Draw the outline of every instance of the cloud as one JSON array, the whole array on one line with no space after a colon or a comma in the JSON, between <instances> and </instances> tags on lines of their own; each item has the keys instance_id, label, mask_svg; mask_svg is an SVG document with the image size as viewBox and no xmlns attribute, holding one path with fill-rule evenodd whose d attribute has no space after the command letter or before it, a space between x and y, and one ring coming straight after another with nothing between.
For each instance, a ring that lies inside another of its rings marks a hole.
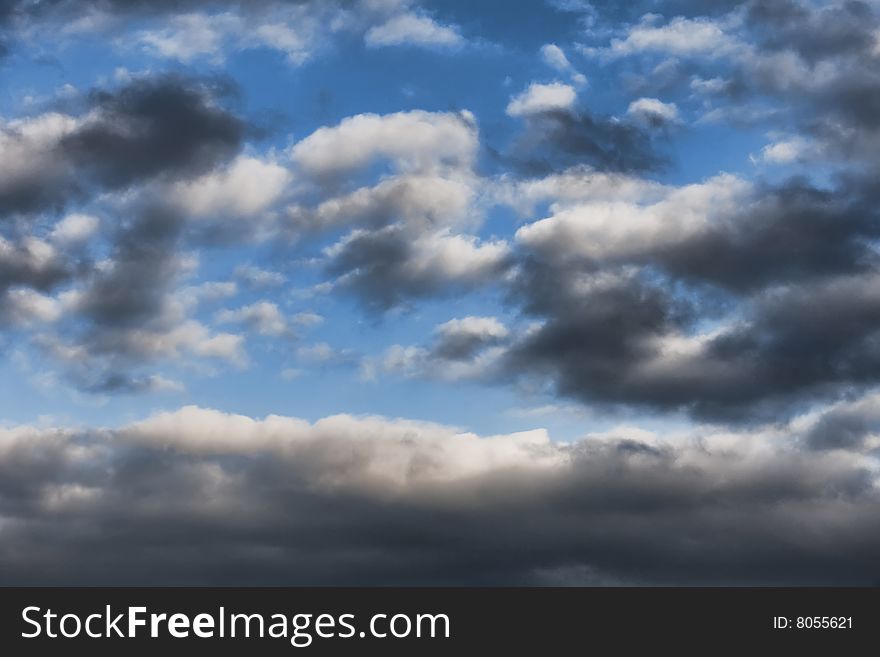
<instances>
[{"instance_id":1,"label":"cloud","mask_svg":"<svg viewBox=\"0 0 880 657\"><path fill-rule=\"evenodd\" d=\"M810 416L786 427L737 434L708 428L662 437L624 427L567 444L552 442L544 430L483 437L443 425L375 417L330 416L313 423L281 415L258 419L187 406L116 429L4 429L0 459L5 540L0 551L3 584L304 584L574 584L588 571L595 580L648 584L871 584L877 577L875 554L880 545L874 457L862 449L802 450L802 438L824 420Z\"/></svg>"},{"instance_id":2,"label":"cloud","mask_svg":"<svg viewBox=\"0 0 880 657\"><path fill-rule=\"evenodd\" d=\"M246 363L241 336L225 333L215 333L188 315L201 298L216 293L224 295L235 291L221 288L177 288L194 263L178 250L185 221L177 212L159 204L147 203L130 207L135 219L119 227L112 237L108 257L78 274L76 286L64 292L63 317L52 333L38 334L33 342L48 356L63 367L69 381L83 390L100 393L149 391L157 389L137 371L161 361L180 360L186 357L218 359L240 366Z\"/></svg>"},{"instance_id":3,"label":"cloud","mask_svg":"<svg viewBox=\"0 0 880 657\"><path fill-rule=\"evenodd\" d=\"M294 146L291 151L291 158L304 172L316 176L329 176L341 174L362 168L379 159L390 160L398 170L423 172L435 170L441 165L467 166L475 159L478 142L477 130L473 115L466 111L440 113L416 110L385 115L362 114L347 118L335 126L320 128Z\"/></svg>"},{"instance_id":4,"label":"cloud","mask_svg":"<svg viewBox=\"0 0 880 657\"><path fill-rule=\"evenodd\" d=\"M392 225L373 231L355 230L325 251L328 272L336 278L335 287L357 294L367 308L376 311L383 311L402 304L411 299L430 296L446 296L457 291L472 290L497 280L509 266L509 246L503 241L481 241L476 237L451 233L447 230L414 235L400 225Z\"/></svg>"},{"instance_id":5,"label":"cloud","mask_svg":"<svg viewBox=\"0 0 880 657\"><path fill-rule=\"evenodd\" d=\"M434 228L442 226L462 226L472 221L476 213L473 206L480 186L479 181L467 171L452 172L435 175L403 174L383 178L375 186L361 187L348 193L324 199L314 207L293 204L287 208L287 225L296 234L311 234L351 225L379 227L399 220L413 227Z\"/></svg>"},{"instance_id":6,"label":"cloud","mask_svg":"<svg viewBox=\"0 0 880 657\"><path fill-rule=\"evenodd\" d=\"M440 23L423 12L411 1L373 2L349 2L345 0L254 0L245 4L234 0L162 0L155 2L120 0L44 0L37 2L11 0L4 3L0 23L0 35L5 31L7 48L16 46L19 35L52 34L66 42L93 36L116 37L116 47L138 46L148 55L190 63L204 58L214 64L222 63L228 54L254 48L269 48L283 53L292 65L302 65L338 34L363 34L368 47L408 44L435 49L458 49L466 42L457 27Z\"/></svg>"},{"instance_id":7,"label":"cloud","mask_svg":"<svg viewBox=\"0 0 880 657\"><path fill-rule=\"evenodd\" d=\"M24 285L47 291L56 283L68 276L68 264L63 253L48 242L35 237L27 237L17 241L9 240L0 236L0 286L6 288L15 285Z\"/></svg>"},{"instance_id":8,"label":"cloud","mask_svg":"<svg viewBox=\"0 0 880 657\"><path fill-rule=\"evenodd\" d=\"M298 359L303 362L315 365L330 366L348 366L354 364L356 357L351 350L335 348L326 342L318 342L313 344L301 347L297 349L296 354Z\"/></svg>"},{"instance_id":9,"label":"cloud","mask_svg":"<svg viewBox=\"0 0 880 657\"><path fill-rule=\"evenodd\" d=\"M540 51L543 61L560 72L568 72L572 67L570 62L562 49L555 44L546 44L541 47Z\"/></svg>"},{"instance_id":10,"label":"cloud","mask_svg":"<svg viewBox=\"0 0 880 657\"><path fill-rule=\"evenodd\" d=\"M280 272L266 270L252 265L237 265L233 273L235 278L247 286L258 289L265 288L277 287L284 284L285 278Z\"/></svg>"},{"instance_id":11,"label":"cloud","mask_svg":"<svg viewBox=\"0 0 880 657\"><path fill-rule=\"evenodd\" d=\"M580 110L534 108L524 115L526 128L503 156L507 165L530 175L547 175L576 167L593 167L604 171L633 173L660 170L666 165L665 159L656 152L651 134L640 126L611 117L596 116Z\"/></svg>"},{"instance_id":12,"label":"cloud","mask_svg":"<svg viewBox=\"0 0 880 657\"><path fill-rule=\"evenodd\" d=\"M621 56L643 52L658 52L681 56L705 56L716 57L723 56L739 48L738 41L726 33L723 25L714 20L702 17L690 19L679 15L663 25L655 25L656 15L649 15L629 29L625 38L612 40L608 53L613 56Z\"/></svg>"},{"instance_id":13,"label":"cloud","mask_svg":"<svg viewBox=\"0 0 880 657\"><path fill-rule=\"evenodd\" d=\"M654 98L640 98L630 103L627 110L627 116L649 127L659 127L676 124L680 122L680 117L679 110L675 103L666 103Z\"/></svg>"},{"instance_id":14,"label":"cloud","mask_svg":"<svg viewBox=\"0 0 880 657\"><path fill-rule=\"evenodd\" d=\"M195 218L209 218L219 216L229 216L237 218L253 218L264 212L278 200L291 182L291 173L285 168L273 162L247 156L240 156L222 168L212 171L198 178L176 184L173 192L182 209Z\"/></svg>"},{"instance_id":15,"label":"cloud","mask_svg":"<svg viewBox=\"0 0 880 657\"><path fill-rule=\"evenodd\" d=\"M283 315L276 304L270 301L262 300L235 310L224 310L218 313L217 321L223 323L243 323L261 335L266 336L281 336L290 334L288 321Z\"/></svg>"},{"instance_id":16,"label":"cloud","mask_svg":"<svg viewBox=\"0 0 880 657\"><path fill-rule=\"evenodd\" d=\"M372 27L366 32L364 39L366 44L371 47L410 45L426 47L457 49L462 47L465 41L456 27L440 24L428 16L409 13L404 13L393 17L383 24Z\"/></svg>"},{"instance_id":17,"label":"cloud","mask_svg":"<svg viewBox=\"0 0 880 657\"><path fill-rule=\"evenodd\" d=\"M86 113L76 117L55 113L14 121L0 126L0 141L7 156L0 165L0 216L62 208L69 200L81 197L92 189L117 190L156 179L182 179L203 174L236 153L245 138L245 126L242 121L216 104L215 96L226 91L209 82L172 76L140 78L115 91L95 91L88 96Z\"/></svg>"},{"instance_id":18,"label":"cloud","mask_svg":"<svg viewBox=\"0 0 880 657\"><path fill-rule=\"evenodd\" d=\"M545 64L546 64L560 73L570 75L572 80L576 85L581 86L585 85L587 81L586 77L577 71L571 63L563 50L554 43L543 45L540 50L541 57Z\"/></svg>"},{"instance_id":19,"label":"cloud","mask_svg":"<svg viewBox=\"0 0 880 657\"><path fill-rule=\"evenodd\" d=\"M384 311L418 298L447 295L455 291L474 289L494 280L507 268L507 246L502 240L482 240L463 231L479 228L484 210L478 203L481 180L473 170L479 145L477 125L469 112L434 113L415 111L380 116L371 114L349 117L335 126L321 128L292 147L291 156L297 170L317 182L315 204L295 203L287 208L286 226L293 238L349 227L348 232L323 251L323 262L336 290L353 293L372 311ZM376 175L367 168L383 161L391 171L378 174L378 182L350 189L344 174Z\"/></svg>"},{"instance_id":20,"label":"cloud","mask_svg":"<svg viewBox=\"0 0 880 657\"><path fill-rule=\"evenodd\" d=\"M65 217L54 226L49 236L51 241L65 245L76 244L84 242L93 236L98 230L100 226L100 220L96 217L89 215L75 213Z\"/></svg>"},{"instance_id":21,"label":"cloud","mask_svg":"<svg viewBox=\"0 0 880 657\"><path fill-rule=\"evenodd\" d=\"M162 57L176 59L186 63L204 55L219 59L222 55L224 43L230 33L238 31L241 27L240 19L228 13L211 15L203 14L189 14L173 16L168 22L168 26L155 30L145 30L139 36L139 41L151 52Z\"/></svg>"},{"instance_id":22,"label":"cloud","mask_svg":"<svg viewBox=\"0 0 880 657\"><path fill-rule=\"evenodd\" d=\"M510 331L501 321L494 317L467 316L450 320L437 326L434 331L434 342L425 347L406 347L393 344L380 359L366 360L363 365L367 379L375 378L377 371L402 375L408 377L449 381L472 380L490 380L498 375L510 336Z\"/></svg>"},{"instance_id":23,"label":"cloud","mask_svg":"<svg viewBox=\"0 0 880 657\"><path fill-rule=\"evenodd\" d=\"M512 98L506 109L508 115L518 117L533 115L556 110L571 110L575 102L577 94L572 86L557 82L547 84L531 83L527 89L520 94Z\"/></svg>"},{"instance_id":24,"label":"cloud","mask_svg":"<svg viewBox=\"0 0 880 657\"><path fill-rule=\"evenodd\" d=\"M838 397L854 386L874 385L878 372L870 352L875 336L873 287L878 259L870 243L876 230L872 202L856 182L833 191L816 189L802 181L793 180L776 187L757 186L724 174L700 184L668 189L657 199L662 188L630 186L631 201L599 198L585 202L574 199L554 205L551 216L521 227L516 236L522 251L510 298L539 321L537 328L508 348L508 378L532 377L550 382L558 392L590 404L607 403L687 410L698 416L727 421L779 414L808 401Z\"/></svg>"},{"instance_id":25,"label":"cloud","mask_svg":"<svg viewBox=\"0 0 880 657\"><path fill-rule=\"evenodd\" d=\"M753 163L763 162L768 164L781 165L790 164L801 160L810 155L813 148L812 144L809 140L796 136L789 139L783 139L764 146L758 154L749 156Z\"/></svg>"}]
</instances>

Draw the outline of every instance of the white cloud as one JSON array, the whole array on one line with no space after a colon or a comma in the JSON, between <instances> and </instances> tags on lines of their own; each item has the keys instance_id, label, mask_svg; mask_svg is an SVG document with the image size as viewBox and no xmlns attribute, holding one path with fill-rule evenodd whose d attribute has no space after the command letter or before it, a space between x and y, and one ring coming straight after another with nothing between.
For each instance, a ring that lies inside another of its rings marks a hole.
<instances>
[{"instance_id":1,"label":"white cloud","mask_svg":"<svg viewBox=\"0 0 880 657\"><path fill-rule=\"evenodd\" d=\"M477 237L441 231L439 232L420 236L414 240L412 256L403 267L415 278L435 278L451 282L464 282L482 280L490 277L509 255L509 245L503 241L491 241L481 242Z\"/></svg>"},{"instance_id":2,"label":"white cloud","mask_svg":"<svg viewBox=\"0 0 880 657\"><path fill-rule=\"evenodd\" d=\"M314 327L324 323L324 317L316 313L308 312L300 312L291 317L291 323L304 327Z\"/></svg>"},{"instance_id":3,"label":"white cloud","mask_svg":"<svg viewBox=\"0 0 880 657\"><path fill-rule=\"evenodd\" d=\"M316 364L331 364L340 365L350 363L354 360L354 355L351 351L343 349L337 349L325 342L319 342L311 345L300 347L297 351L297 357L300 361Z\"/></svg>"},{"instance_id":4,"label":"white cloud","mask_svg":"<svg viewBox=\"0 0 880 657\"><path fill-rule=\"evenodd\" d=\"M347 118L336 126L320 128L294 146L291 151L292 160L304 171L316 176L337 174L364 167L378 158L389 158L398 169L412 171L429 171L445 165L470 166L476 156L478 137L474 116L469 112L430 112L416 110L386 115L362 114Z\"/></svg>"},{"instance_id":5,"label":"white cloud","mask_svg":"<svg viewBox=\"0 0 880 657\"><path fill-rule=\"evenodd\" d=\"M196 320L188 320L167 329L134 328L115 337L126 351L150 359L164 358L175 359L186 353L204 357L225 360L237 365L244 365L247 359L243 349L244 340L242 336L228 333L213 333L205 326Z\"/></svg>"},{"instance_id":6,"label":"white cloud","mask_svg":"<svg viewBox=\"0 0 880 657\"><path fill-rule=\"evenodd\" d=\"M494 317L467 316L450 320L434 328L435 341L427 347L393 345L379 358L366 360L363 364L365 378L372 380L379 371L408 377L449 381L474 380L485 378L495 372L507 350L503 344L510 335L510 331L501 321Z\"/></svg>"},{"instance_id":7,"label":"white cloud","mask_svg":"<svg viewBox=\"0 0 880 657\"><path fill-rule=\"evenodd\" d=\"M188 345L195 354L205 357L222 359L230 362L240 367L244 367L247 363L247 357L243 349L244 341L243 337L239 335L224 333L209 335L206 330L195 327L193 333L187 336Z\"/></svg>"},{"instance_id":8,"label":"white cloud","mask_svg":"<svg viewBox=\"0 0 880 657\"><path fill-rule=\"evenodd\" d=\"M163 413L124 428L119 433L123 439L142 445L194 454L250 454L271 451L288 460L309 459L308 475L321 487L344 488L379 485L389 489L420 489L433 483L453 481L516 467L525 467L532 471L564 468L568 461L565 449L551 443L547 432L542 429L504 435L483 437L443 425L409 420L335 415L311 424L301 419L272 415L260 420L192 406L170 413Z\"/></svg>"},{"instance_id":9,"label":"white cloud","mask_svg":"<svg viewBox=\"0 0 880 657\"><path fill-rule=\"evenodd\" d=\"M506 109L507 114L514 117L525 116L553 110L569 110L573 107L577 96L575 89L569 85L557 82L547 84L533 83L523 92L512 98Z\"/></svg>"},{"instance_id":10,"label":"white cloud","mask_svg":"<svg viewBox=\"0 0 880 657\"><path fill-rule=\"evenodd\" d=\"M577 255L599 260L634 257L686 240L709 228L713 218L733 214L751 200L752 185L732 175L722 174L705 182L677 188L669 188L661 200L651 199L641 203L636 200L599 200L562 207L554 215L522 227L516 233L516 241L543 252L552 252L556 256Z\"/></svg>"},{"instance_id":11,"label":"white cloud","mask_svg":"<svg viewBox=\"0 0 880 657\"><path fill-rule=\"evenodd\" d=\"M288 218L295 228L308 232L358 223L377 224L400 219L411 225L434 226L466 224L476 216L472 206L477 192L478 181L467 172L459 174L433 175L405 174L384 178L374 187L362 187L350 193L325 200L312 209L301 206L291 206L288 210Z\"/></svg>"},{"instance_id":12,"label":"white cloud","mask_svg":"<svg viewBox=\"0 0 880 657\"><path fill-rule=\"evenodd\" d=\"M54 150L60 140L72 133L82 125L84 120L56 112L50 112L37 116L10 121L0 120L0 152L4 153L0 160L0 194L5 188L14 189L30 179L45 180L48 187L54 179L61 185L71 174L62 158L53 157Z\"/></svg>"},{"instance_id":13,"label":"white cloud","mask_svg":"<svg viewBox=\"0 0 880 657\"><path fill-rule=\"evenodd\" d=\"M258 288L276 287L284 284L286 278L280 273L275 271L271 271L250 265L239 265L234 270L233 275L236 279L248 286Z\"/></svg>"},{"instance_id":14,"label":"white cloud","mask_svg":"<svg viewBox=\"0 0 880 657\"><path fill-rule=\"evenodd\" d=\"M251 327L261 335L272 336L280 336L288 333L288 323L276 304L268 301L262 300L235 310L225 310L217 313L217 321L223 323L242 323Z\"/></svg>"},{"instance_id":15,"label":"white cloud","mask_svg":"<svg viewBox=\"0 0 880 657\"><path fill-rule=\"evenodd\" d=\"M678 108L675 103L665 103L655 98L641 98L629 104L627 111L627 115L639 122L651 125L658 123L674 124L680 122L680 116Z\"/></svg>"},{"instance_id":16,"label":"white cloud","mask_svg":"<svg viewBox=\"0 0 880 657\"><path fill-rule=\"evenodd\" d=\"M4 310L15 324L27 325L33 322L49 323L57 321L63 313L63 304L56 299L27 288L13 288L0 298L4 306Z\"/></svg>"},{"instance_id":17,"label":"white cloud","mask_svg":"<svg viewBox=\"0 0 880 657\"><path fill-rule=\"evenodd\" d=\"M541 57L546 64L560 73L566 74L570 75L572 80L576 85L581 86L585 85L587 81L586 77L575 69L563 50L555 44L546 44L540 49Z\"/></svg>"},{"instance_id":18,"label":"white cloud","mask_svg":"<svg viewBox=\"0 0 880 657\"><path fill-rule=\"evenodd\" d=\"M764 146L758 154L750 156L752 163L764 162L779 165L790 164L803 159L814 148L814 144L809 140L802 137L795 136L790 138L779 140Z\"/></svg>"},{"instance_id":19,"label":"white cloud","mask_svg":"<svg viewBox=\"0 0 880 657\"><path fill-rule=\"evenodd\" d=\"M292 176L288 170L273 162L247 156L240 156L225 167L189 182L178 183L174 188L173 193L176 200L187 212L196 217L207 217L219 215L231 215L237 217L253 217L268 209L283 193L291 181Z\"/></svg>"},{"instance_id":20,"label":"white cloud","mask_svg":"<svg viewBox=\"0 0 880 657\"><path fill-rule=\"evenodd\" d=\"M738 41L725 33L724 26L710 19L676 17L664 25L658 26L653 23L654 16L631 27L625 39L616 39L612 41L609 51L611 55L624 55L642 52L659 52L682 56L699 55L722 56L741 47Z\"/></svg>"},{"instance_id":21,"label":"white cloud","mask_svg":"<svg viewBox=\"0 0 880 657\"><path fill-rule=\"evenodd\" d=\"M100 220L96 217L84 214L70 214L57 223L54 227L49 236L51 241L62 244L77 244L87 241L98 229L100 225Z\"/></svg>"},{"instance_id":22,"label":"white cloud","mask_svg":"<svg viewBox=\"0 0 880 657\"><path fill-rule=\"evenodd\" d=\"M135 41L153 56L174 59L187 63L204 57L218 64L225 59L228 51L264 47L284 53L291 64L300 65L310 58L314 50L321 46L322 38L334 31L332 23L340 14L335 3L312 3L280 4L247 12L195 13L172 16L160 27L143 30L136 34Z\"/></svg>"},{"instance_id":23,"label":"white cloud","mask_svg":"<svg viewBox=\"0 0 880 657\"><path fill-rule=\"evenodd\" d=\"M600 171L584 166L580 166L540 178L522 179L505 176L495 181L492 193L494 199L513 208L523 217L532 215L537 204L550 201L552 211L581 202L614 202L643 203L659 201L668 194L669 188L655 181L619 173Z\"/></svg>"},{"instance_id":24,"label":"white cloud","mask_svg":"<svg viewBox=\"0 0 880 657\"><path fill-rule=\"evenodd\" d=\"M427 47L450 48L460 48L465 42L463 38L456 27L439 24L430 17L411 13L405 13L393 17L383 24L369 29L366 33L364 38L367 45L373 47L408 45Z\"/></svg>"},{"instance_id":25,"label":"white cloud","mask_svg":"<svg viewBox=\"0 0 880 657\"><path fill-rule=\"evenodd\" d=\"M541 47L540 53L545 63L560 72L567 73L573 68L564 52L558 45L550 43Z\"/></svg>"},{"instance_id":26,"label":"white cloud","mask_svg":"<svg viewBox=\"0 0 880 657\"><path fill-rule=\"evenodd\" d=\"M138 41L153 54L186 62L205 56L217 59L222 59L224 44L229 35L237 32L241 27L241 22L238 16L228 13L212 15L197 13L172 16L166 26L160 29L143 31L138 35Z\"/></svg>"},{"instance_id":27,"label":"white cloud","mask_svg":"<svg viewBox=\"0 0 880 657\"><path fill-rule=\"evenodd\" d=\"M444 338L461 337L459 336L476 337L481 339L492 338L504 338L509 335L509 331L497 318L493 317L469 316L450 320L436 327L435 332Z\"/></svg>"}]
</instances>

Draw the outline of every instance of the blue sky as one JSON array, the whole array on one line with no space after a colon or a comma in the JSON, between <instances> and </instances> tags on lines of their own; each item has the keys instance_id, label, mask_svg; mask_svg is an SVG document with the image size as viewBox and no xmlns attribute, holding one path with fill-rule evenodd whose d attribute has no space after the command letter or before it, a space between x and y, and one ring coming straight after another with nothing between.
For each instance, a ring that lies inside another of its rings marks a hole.
<instances>
[{"instance_id":1,"label":"blue sky","mask_svg":"<svg viewBox=\"0 0 880 657\"><path fill-rule=\"evenodd\" d=\"M410 493L428 516L432 491L449 501L452 517L471 517L470 494L514 481L532 491L567 490L591 509L607 499L632 500L633 533L619 526L621 548L634 536L668 546L662 557L646 553L636 568L615 562L586 527L603 524L587 513L570 540L548 525L549 541L488 583L816 582L823 563L831 582L863 582L876 576L861 554L880 534L860 520L877 510L880 305L877 288L880 7L876 1L734 0L708 4L681 0L602 1L206 0L149 3L138 0L14 0L0 5L0 422L0 455L58 450L63 473L33 489L40 500L63 498L100 527L95 499L118 492L117 468L130 467L162 505L164 480L150 468L174 451L172 490L190 491L203 521L214 504L284 504L260 497L265 454L291 460L291 478L337 503L347 494L366 495L372 512L402 513L391 533L415 531L398 503ZM777 513L821 525L833 505L843 505L851 568L798 536L790 553L772 533ZM685 520L706 567L694 580L673 565L683 560L668 522L685 507L677 480L695 496L716 490L718 505ZM456 564L378 568L377 581L483 581ZM718 525L767 542L764 556L730 551L736 576L708 557ZM214 525L218 568L234 561L243 582L265 581L270 565L237 562L223 532L242 528ZM371 549L345 507L338 519L355 546ZM657 517L641 517L646 496L673 500ZM429 550L457 536L420 524ZM362 581L367 557L339 570L346 583ZM520 499L526 514L547 504L564 518L564 502ZM262 531L300 531L270 514ZM757 514L748 527L727 513L732 508ZM499 507L477 522L509 522ZM149 523L134 513L131 541ZM86 548L59 534L58 550ZM792 563L774 580L767 564Z\"/></svg>"},{"instance_id":2,"label":"blue sky","mask_svg":"<svg viewBox=\"0 0 880 657\"><path fill-rule=\"evenodd\" d=\"M292 63L285 53L269 47L208 49L183 56L165 56L136 39L160 32L168 17L135 16L113 31L65 37L59 41L32 37L5 62L2 110L8 118L33 116L79 100L93 88L116 89L130 77L164 72L228 78L238 88L230 105L261 132L243 146L256 157L283 158L284 151L319 128L364 113L388 114L416 110L436 112L465 109L475 114L484 140L475 168L489 176L505 176L505 165L486 152L487 148L502 150L521 129L521 121L504 112L511 99L535 82L568 84L577 72L587 78L577 89L577 104L595 113L620 116L639 94L620 86L619 62L605 62L580 54L584 47L603 47L603 39L586 34L582 12L566 11L539 3L526 3L502 12L493 7L447 2L416 13L460 36L454 45L410 42L369 48L361 32L317 36L303 63ZM435 325L460 316L502 315L516 321L517 312L504 302L503 291L492 285L466 296L421 300L413 306L377 314L364 313L355 299L327 295L299 299L292 293L321 281L313 267L299 265L331 242L321 234L306 243L280 246L265 240L243 246L191 247L188 252L199 257L199 268L187 277L186 284L232 280L235 267L243 263L282 275L284 283L264 289L240 289L234 298L211 304L197 316L208 321L218 308L267 301L288 313L314 312L323 316L323 323L294 341L246 335L247 367L212 366L210 373L168 362L161 363L186 390L144 395L84 395L61 379L47 386L40 382L56 365L22 342L15 345L16 359L7 360L1 376L16 393L3 399L6 422L27 423L48 415L70 422L114 424L183 402L224 408L258 416L277 411L315 418L332 412L377 413L450 422L481 431L508 430L520 421L522 408L551 406L553 398L509 389L385 377L365 381L357 360L377 356L391 344L416 344L428 337ZM760 129L710 126L691 126L686 133L660 137L659 149L670 155L670 166L652 173L652 178L674 184L698 182L719 171L756 173L747 157L767 142ZM508 240L524 220L507 207L496 206L481 210L477 235ZM299 362L297 349L319 342L349 353L346 364L333 366ZM568 418L565 412L543 419L568 438L605 423L600 416L586 422L579 412ZM552 44L570 61L570 70L559 70L542 55L542 48ZM698 117L699 101L677 92L664 100ZM208 23L219 14L208 11L188 14ZM291 381L290 370L301 370ZM75 202L65 211L76 213Z\"/></svg>"}]
</instances>

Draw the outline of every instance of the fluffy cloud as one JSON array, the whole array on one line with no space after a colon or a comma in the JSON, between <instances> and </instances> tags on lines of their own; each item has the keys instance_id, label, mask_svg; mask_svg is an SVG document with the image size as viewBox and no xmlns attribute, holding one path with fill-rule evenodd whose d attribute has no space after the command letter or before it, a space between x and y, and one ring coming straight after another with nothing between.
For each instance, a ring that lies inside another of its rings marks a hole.
<instances>
[{"instance_id":1,"label":"fluffy cloud","mask_svg":"<svg viewBox=\"0 0 880 657\"><path fill-rule=\"evenodd\" d=\"M662 25L656 25L658 15L647 15L640 23L631 27L624 39L613 39L609 51L611 55L619 56L642 52L659 52L682 56L706 55L711 56L722 56L741 47L736 39L727 34L719 22L706 18L688 18L679 16Z\"/></svg>"},{"instance_id":2,"label":"fluffy cloud","mask_svg":"<svg viewBox=\"0 0 880 657\"><path fill-rule=\"evenodd\" d=\"M385 178L372 187L361 187L349 193L330 197L312 207L293 205L287 209L288 226L296 233L312 233L353 224L378 227L398 220L415 227L463 226L474 219L473 205L478 191L478 181L467 172L442 175L406 174Z\"/></svg>"},{"instance_id":3,"label":"fluffy cloud","mask_svg":"<svg viewBox=\"0 0 880 657\"><path fill-rule=\"evenodd\" d=\"M98 229L100 225L100 220L96 217L90 215L80 214L72 214L65 217L55 225L50 234L50 239L54 242L67 245L81 243L89 239Z\"/></svg>"},{"instance_id":4,"label":"fluffy cloud","mask_svg":"<svg viewBox=\"0 0 880 657\"><path fill-rule=\"evenodd\" d=\"M678 123L680 120L679 110L675 103L666 103L654 98L640 98L629 104L627 111L627 115L635 120L647 125L656 127Z\"/></svg>"},{"instance_id":5,"label":"fluffy cloud","mask_svg":"<svg viewBox=\"0 0 880 657\"><path fill-rule=\"evenodd\" d=\"M464 39L455 27L441 24L427 16L410 13L405 13L393 17L381 25L374 26L367 31L364 38L367 45L372 47L389 46L412 45L442 48L460 48L464 43Z\"/></svg>"},{"instance_id":6,"label":"fluffy cloud","mask_svg":"<svg viewBox=\"0 0 880 657\"><path fill-rule=\"evenodd\" d=\"M388 349L380 359L369 360L364 363L366 378L374 378L379 371L413 377L448 381L490 379L498 374L510 335L508 328L498 318L469 316L450 320L435 327L435 341L427 347L407 347L395 345Z\"/></svg>"},{"instance_id":7,"label":"fluffy cloud","mask_svg":"<svg viewBox=\"0 0 880 657\"><path fill-rule=\"evenodd\" d=\"M531 83L527 89L520 94L512 98L506 109L508 115L516 117L533 115L555 110L571 110L577 98L576 91L572 86L557 82L547 84Z\"/></svg>"},{"instance_id":8,"label":"fluffy cloud","mask_svg":"<svg viewBox=\"0 0 880 657\"><path fill-rule=\"evenodd\" d=\"M343 0L256 0L243 4L234 0L192 0L147 2L123 0L53 0L45 1L9 0L3 4L0 16L0 35L4 35L4 53L20 35L53 34L69 41L86 36L118 36L121 26L136 25L140 28L115 41L121 49L136 44L149 55L190 63L202 57L219 64L229 53L255 48L270 48L283 53L292 65L301 65L326 46L327 41L340 34L364 34L365 42L372 47L407 44L435 49L454 49L464 45L464 40L457 27L440 23L423 12L411 0L394 0L382 2L347 2Z\"/></svg>"},{"instance_id":9,"label":"fluffy cloud","mask_svg":"<svg viewBox=\"0 0 880 657\"><path fill-rule=\"evenodd\" d=\"M217 321L228 323L243 323L261 335L268 336L281 336L289 333L288 321L283 315L275 303L263 300L235 310L224 310L217 314Z\"/></svg>"},{"instance_id":10,"label":"fluffy cloud","mask_svg":"<svg viewBox=\"0 0 880 657\"><path fill-rule=\"evenodd\" d=\"M670 190L662 200L651 199L647 204L630 201L616 188L613 198L575 204L561 209L551 217L537 221L519 229L517 239L531 249L562 260L575 255L598 261L614 262L642 256L650 259L651 254L663 251L665 246L693 239L700 233L707 232L721 221L713 218L733 214L750 195L751 187L745 181L729 175L723 175L705 182Z\"/></svg>"},{"instance_id":11,"label":"fluffy cloud","mask_svg":"<svg viewBox=\"0 0 880 657\"><path fill-rule=\"evenodd\" d=\"M173 193L183 209L191 216L199 218L227 215L235 217L251 218L263 212L279 199L291 181L291 173L285 168L275 163L248 156L240 156L226 166L193 180L176 184Z\"/></svg>"},{"instance_id":12,"label":"fluffy cloud","mask_svg":"<svg viewBox=\"0 0 880 657\"><path fill-rule=\"evenodd\" d=\"M367 307L376 310L385 310L403 303L408 299L436 295L444 296L458 290L470 290L497 280L509 266L509 246L503 241L481 242L478 238L442 231L415 235L400 226L390 226L374 231L355 230L343 239L326 250L328 272L337 276L335 286L356 293L364 302Z\"/></svg>"},{"instance_id":13,"label":"fluffy cloud","mask_svg":"<svg viewBox=\"0 0 880 657\"><path fill-rule=\"evenodd\" d=\"M582 86L586 84L587 80L585 76L577 71L571 63L563 50L558 45L550 43L541 47L540 52L542 59L546 64L560 73L570 75L573 82L578 85Z\"/></svg>"},{"instance_id":14,"label":"fluffy cloud","mask_svg":"<svg viewBox=\"0 0 880 657\"><path fill-rule=\"evenodd\" d=\"M322 127L295 145L291 151L292 160L307 173L318 176L341 174L366 166L378 158L390 159L398 169L406 171L429 171L443 165L469 165L474 159L478 143L477 131L473 115L466 111L454 113L435 113L416 110L386 115L363 114L347 118L335 127Z\"/></svg>"},{"instance_id":15,"label":"fluffy cloud","mask_svg":"<svg viewBox=\"0 0 880 657\"><path fill-rule=\"evenodd\" d=\"M326 271L335 279L334 288L356 294L369 309L383 311L415 299L475 288L497 279L507 267L508 247L502 240L485 241L462 231L478 227L483 217L477 202L481 182L473 170L478 146L478 133L474 118L469 112L439 113L412 111L381 116L369 114L350 117L335 126L321 128L293 146L290 157L299 171L317 181L319 201L313 205L293 204L287 209L287 225L295 237L345 227L351 230L322 252ZM343 175L365 170L376 161L385 161L392 169L371 185L348 189Z\"/></svg>"}]
</instances>

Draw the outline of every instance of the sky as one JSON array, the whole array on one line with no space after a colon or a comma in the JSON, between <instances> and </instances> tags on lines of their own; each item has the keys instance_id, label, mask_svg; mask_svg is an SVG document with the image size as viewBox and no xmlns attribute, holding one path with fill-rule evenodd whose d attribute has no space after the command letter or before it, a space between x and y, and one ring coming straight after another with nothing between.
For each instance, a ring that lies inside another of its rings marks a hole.
<instances>
[{"instance_id":1,"label":"sky","mask_svg":"<svg viewBox=\"0 0 880 657\"><path fill-rule=\"evenodd\" d=\"M880 584L880 258L880 1L470 0L0 0L0 584L242 584L741 585Z\"/></svg>"}]
</instances>

